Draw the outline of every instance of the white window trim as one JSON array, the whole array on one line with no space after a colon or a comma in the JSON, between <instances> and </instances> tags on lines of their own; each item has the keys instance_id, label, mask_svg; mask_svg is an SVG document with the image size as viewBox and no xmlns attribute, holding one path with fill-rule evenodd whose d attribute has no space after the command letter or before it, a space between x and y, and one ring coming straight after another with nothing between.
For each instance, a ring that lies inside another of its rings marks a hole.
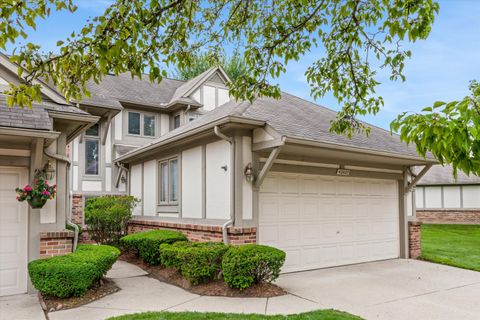
<instances>
[{"instance_id":1,"label":"white window trim","mask_svg":"<svg viewBox=\"0 0 480 320\"><path fill-rule=\"evenodd\" d=\"M156 137L157 131L157 118L155 113L144 112L136 111L127 111L127 119L126 132L127 136L138 137L149 138L153 139ZM139 114L140 118L140 133L138 134L130 133L129 128L129 115L130 113L134 113ZM154 135L145 135L144 132L144 117L145 115L154 117L154 128L153 126L154 131Z\"/></svg>"},{"instance_id":2,"label":"white window trim","mask_svg":"<svg viewBox=\"0 0 480 320\"><path fill-rule=\"evenodd\" d=\"M101 164L101 145L100 141L101 131L102 129L100 123L97 123L98 127L98 134L97 136L93 135L88 135L86 131L85 130L84 145L84 171L83 169L84 176L91 177L98 177L100 176ZM97 141L98 147L98 162L97 167L97 169L98 167L97 174L86 173L87 166L87 151L86 153L87 141Z\"/></svg>"},{"instance_id":3,"label":"white window trim","mask_svg":"<svg viewBox=\"0 0 480 320\"><path fill-rule=\"evenodd\" d=\"M180 170L181 170L180 161L180 156L174 156L168 158L162 159L157 162L157 169L158 173L157 182L157 205L162 206L175 206L179 205L181 196L181 192L180 179L181 175ZM177 183L178 187L177 196L177 201L170 201L170 190L172 183L170 172L170 163L175 160L177 161L177 168L178 172ZM168 177L166 194L167 200L165 201L161 201L162 185L162 174L161 165L167 163L167 179Z\"/></svg>"}]
</instances>

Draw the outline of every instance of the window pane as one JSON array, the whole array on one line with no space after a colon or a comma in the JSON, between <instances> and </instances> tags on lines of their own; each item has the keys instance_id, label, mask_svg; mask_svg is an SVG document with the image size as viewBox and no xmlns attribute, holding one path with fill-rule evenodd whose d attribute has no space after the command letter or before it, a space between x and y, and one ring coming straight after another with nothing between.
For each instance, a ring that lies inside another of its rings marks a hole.
<instances>
[{"instance_id":1,"label":"window pane","mask_svg":"<svg viewBox=\"0 0 480 320\"><path fill-rule=\"evenodd\" d=\"M99 136L99 126L100 125L96 124L92 126L85 131L85 135L92 136Z\"/></svg>"},{"instance_id":2,"label":"window pane","mask_svg":"<svg viewBox=\"0 0 480 320\"><path fill-rule=\"evenodd\" d=\"M85 170L85 174L96 175L98 175L99 159L99 144L98 140L85 140L85 149L86 159Z\"/></svg>"},{"instance_id":3,"label":"window pane","mask_svg":"<svg viewBox=\"0 0 480 320\"><path fill-rule=\"evenodd\" d=\"M129 112L128 115L128 133L131 134L139 135L140 133L140 114L138 113Z\"/></svg>"},{"instance_id":4,"label":"window pane","mask_svg":"<svg viewBox=\"0 0 480 320\"><path fill-rule=\"evenodd\" d=\"M147 136L154 136L155 134L155 116L145 115L144 116L144 135Z\"/></svg>"},{"instance_id":5,"label":"window pane","mask_svg":"<svg viewBox=\"0 0 480 320\"><path fill-rule=\"evenodd\" d=\"M179 126L180 128L180 115L176 115L174 118L174 129L178 128Z\"/></svg>"},{"instance_id":6,"label":"window pane","mask_svg":"<svg viewBox=\"0 0 480 320\"><path fill-rule=\"evenodd\" d=\"M168 163L165 162L160 164L160 176L161 181L160 186L160 202L166 202L167 200L168 180Z\"/></svg>"},{"instance_id":7,"label":"window pane","mask_svg":"<svg viewBox=\"0 0 480 320\"><path fill-rule=\"evenodd\" d=\"M170 201L174 202L178 201L178 191L179 187L178 182L179 182L178 171L178 160L176 159L170 161Z\"/></svg>"}]
</instances>

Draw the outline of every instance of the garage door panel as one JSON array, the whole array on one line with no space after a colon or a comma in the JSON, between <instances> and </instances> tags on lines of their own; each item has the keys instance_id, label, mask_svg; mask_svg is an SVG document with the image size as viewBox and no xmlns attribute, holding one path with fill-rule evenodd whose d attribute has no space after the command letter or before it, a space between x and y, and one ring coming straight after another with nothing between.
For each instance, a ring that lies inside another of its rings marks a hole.
<instances>
[{"instance_id":1,"label":"garage door panel","mask_svg":"<svg viewBox=\"0 0 480 320\"><path fill-rule=\"evenodd\" d=\"M285 272L303 270L399 257L398 198L396 181L343 177L331 177L297 174L274 173L266 177L280 185L274 190L273 186L267 184L267 192L261 187L260 196L259 238L261 243L277 247L287 252L287 262L282 270Z\"/></svg>"}]
</instances>

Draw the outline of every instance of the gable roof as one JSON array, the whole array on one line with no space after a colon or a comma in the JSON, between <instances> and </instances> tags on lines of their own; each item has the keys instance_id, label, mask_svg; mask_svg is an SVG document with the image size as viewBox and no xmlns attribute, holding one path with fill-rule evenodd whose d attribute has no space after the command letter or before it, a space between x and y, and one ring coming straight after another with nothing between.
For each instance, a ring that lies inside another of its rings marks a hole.
<instances>
[{"instance_id":1,"label":"gable roof","mask_svg":"<svg viewBox=\"0 0 480 320\"><path fill-rule=\"evenodd\" d=\"M417 184L418 186L427 185L455 185L476 184L480 184L480 177L472 174L468 176L461 171L457 171L457 180L453 176L453 169L451 166L447 166L435 165L437 166L432 166L426 174L421 178Z\"/></svg>"},{"instance_id":2,"label":"gable roof","mask_svg":"<svg viewBox=\"0 0 480 320\"><path fill-rule=\"evenodd\" d=\"M370 136L360 135L355 135L350 139L346 136L334 134L329 131L331 121L335 119L337 113L330 109L302 99L287 93L282 93L281 98L277 100L272 98L258 98L251 103L231 101L207 113L203 116L185 125L170 132L149 144L132 151L117 159L117 161L123 161L133 156L137 156L146 151L164 144L178 137L186 135L199 129L211 127L221 120L233 122L240 121L254 121L261 126L268 124L283 137L306 141L324 143L338 148L345 147L376 153L384 153L401 158L421 159L413 146L408 146L399 140L398 136L378 127L371 126ZM434 158L428 157L426 161L435 162Z\"/></svg>"}]
</instances>

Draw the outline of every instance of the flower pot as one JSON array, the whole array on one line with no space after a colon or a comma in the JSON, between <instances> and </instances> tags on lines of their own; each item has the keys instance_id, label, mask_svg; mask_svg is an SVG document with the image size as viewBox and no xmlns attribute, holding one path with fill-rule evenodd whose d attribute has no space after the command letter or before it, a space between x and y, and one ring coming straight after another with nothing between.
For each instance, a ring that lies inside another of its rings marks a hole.
<instances>
[{"instance_id":1,"label":"flower pot","mask_svg":"<svg viewBox=\"0 0 480 320\"><path fill-rule=\"evenodd\" d=\"M32 209L41 209L46 204L47 200L48 199L40 198L30 198L32 199L27 199L27 201Z\"/></svg>"}]
</instances>

